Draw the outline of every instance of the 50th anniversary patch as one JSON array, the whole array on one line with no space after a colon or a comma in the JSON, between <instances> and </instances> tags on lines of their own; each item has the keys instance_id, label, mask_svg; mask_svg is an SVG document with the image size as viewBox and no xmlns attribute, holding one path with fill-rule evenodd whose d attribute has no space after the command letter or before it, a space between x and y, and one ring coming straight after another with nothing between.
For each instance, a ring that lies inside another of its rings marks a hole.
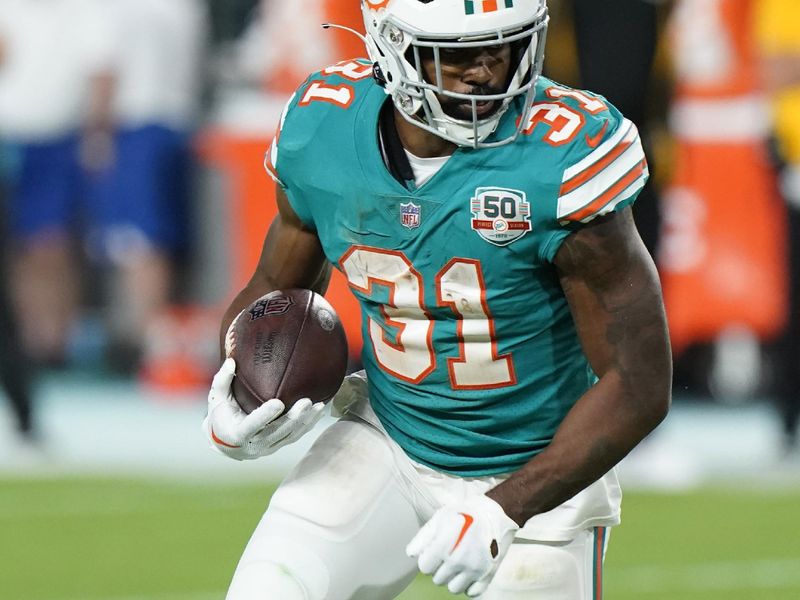
<instances>
[{"instance_id":1,"label":"50th anniversary patch","mask_svg":"<svg viewBox=\"0 0 800 600\"><path fill-rule=\"evenodd\" d=\"M519 239L532 229L530 218L530 205L524 191L495 187L481 187L476 189L475 194L471 201L471 226L482 238L491 243L500 246L505 246Z\"/></svg>"}]
</instances>

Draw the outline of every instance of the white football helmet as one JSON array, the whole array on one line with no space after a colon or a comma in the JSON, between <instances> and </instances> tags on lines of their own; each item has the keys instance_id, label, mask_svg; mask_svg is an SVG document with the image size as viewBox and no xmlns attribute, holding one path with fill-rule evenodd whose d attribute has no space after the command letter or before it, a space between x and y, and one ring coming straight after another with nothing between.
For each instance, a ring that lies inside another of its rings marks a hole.
<instances>
[{"instance_id":1,"label":"white football helmet","mask_svg":"<svg viewBox=\"0 0 800 600\"><path fill-rule=\"evenodd\" d=\"M401 114L406 120L457 145L477 148L503 145L514 140L525 125L521 118L514 134L500 140L484 142L495 130L502 116L513 102L521 115L532 100L536 79L541 74L548 21L547 0L361 0L369 57L375 64L376 76L383 85ZM501 93L486 95L456 93L443 88L441 49L452 50L481 47L494 47L511 43L512 61L507 88ZM472 119L467 120L458 119L445 113L436 95L471 102ZM435 81L429 81L423 74L421 53L433 57L436 73ZM484 119L479 116L478 102L500 101L500 106Z\"/></svg>"}]
</instances>

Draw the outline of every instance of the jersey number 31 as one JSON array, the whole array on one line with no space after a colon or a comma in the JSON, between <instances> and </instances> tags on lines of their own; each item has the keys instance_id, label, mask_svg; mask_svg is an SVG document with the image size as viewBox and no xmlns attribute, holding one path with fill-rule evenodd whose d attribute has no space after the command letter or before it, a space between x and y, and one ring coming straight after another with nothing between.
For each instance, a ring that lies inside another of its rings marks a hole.
<instances>
[{"instance_id":1,"label":"jersey number 31","mask_svg":"<svg viewBox=\"0 0 800 600\"><path fill-rule=\"evenodd\" d=\"M380 306L383 324L372 317L368 318L367 329L378 363L383 370L398 378L411 383L419 383L436 369L436 358L432 341L434 322L425 307L423 278L402 252L355 245L341 258L340 263L351 287L367 296L373 296L373 285L385 286L389 291L389 302ZM443 267L436 276L437 305L450 308L456 315L459 356L447 358L450 382L453 389L476 390L509 386L517 383L511 355L498 355L493 321L486 302L486 289L479 260L454 258Z\"/></svg>"}]
</instances>

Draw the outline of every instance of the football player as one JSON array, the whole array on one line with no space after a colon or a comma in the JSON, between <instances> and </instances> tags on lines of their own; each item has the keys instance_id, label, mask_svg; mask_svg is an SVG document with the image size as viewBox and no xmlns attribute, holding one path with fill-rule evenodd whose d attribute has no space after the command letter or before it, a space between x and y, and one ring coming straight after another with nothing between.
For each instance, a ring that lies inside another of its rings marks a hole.
<instances>
[{"instance_id":1,"label":"football player","mask_svg":"<svg viewBox=\"0 0 800 600\"><path fill-rule=\"evenodd\" d=\"M268 230L258 268L222 319L222 337L235 316L259 296L276 289L302 287L323 291L332 265L345 275L362 308L365 372L348 379L333 404L340 419L327 429L281 484L243 554L228 592L228 599L333 600L394 598L421 571L454 593L489 599L587 600L600 598L608 529L619 522L621 497L614 466L664 418L670 402L671 357L658 277L630 216L630 207L648 174L636 127L600 96L566 87L540 76L548 19L545 0L362 0L369 60L344 61L311 75L290 100L265 165L277 184L279 215ZM227 359L212 384L205 427L213 446L235 460L268 455L311 429L321 414L322 403L303 400L283 415L279 398L245 416L232 397L233 360Z\"/></svg>"}]
</instances>

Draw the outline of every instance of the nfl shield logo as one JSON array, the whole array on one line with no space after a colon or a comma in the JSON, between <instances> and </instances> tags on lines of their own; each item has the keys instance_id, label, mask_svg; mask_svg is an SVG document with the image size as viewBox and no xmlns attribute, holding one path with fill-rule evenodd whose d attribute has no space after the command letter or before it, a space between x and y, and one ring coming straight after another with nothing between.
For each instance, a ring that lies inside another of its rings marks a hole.
<instances>
[{"instance_id":1,"label":"nfl shield logo","mask_svg":"<svg viewBox=\"0 0 800 600\"><path fill-rule=\"evenodd\" d=\"M288 311L294 303L292 297L279 294L274 295L276 296L259 300L249 311L251 321L253 321L266 316L282 314Z\"/></svg>"},{"instance_id":2,"label":"nfl shield logo","mask_svg":"<svg viewBox=\"0 0 800 600\"><path fill-rule=\"evenodd\" d=\"M530 218L530 205L524 191L493 187L482 187L476 189L475 195L471 200L471 209L472 215L471 226L483 239L497 246L505 246L519 239L532 229Z\"/></svg>"},{"instance_id":3,"label":"nfl shield logo","mask_svg":"<svg viewBox=\"0 0 800 600\"><path fill-rule=\"evenodd\" d=\"M405 227L411 229L419 227L420 223L421 207L411 202L403 204L400 204L400 208L401 224Z\"/></svg>"}]
</instances>

